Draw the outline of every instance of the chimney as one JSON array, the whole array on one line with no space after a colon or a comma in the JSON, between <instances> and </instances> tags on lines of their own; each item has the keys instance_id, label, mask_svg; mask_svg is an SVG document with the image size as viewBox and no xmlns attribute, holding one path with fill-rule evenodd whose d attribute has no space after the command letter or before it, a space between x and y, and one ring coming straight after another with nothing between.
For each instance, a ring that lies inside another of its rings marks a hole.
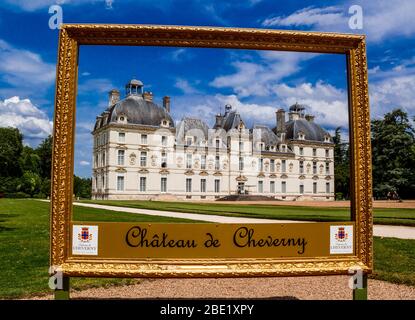
<instances>
[{"instance_id":1,"label":"chimney","mask_svg":"<svg viewBox=\"0 0 415 320\"><path fill-rule=\"evenodd\" d=\"M152 102L153 100L153 93L148 91L147 91L143 93L143 96L144 100Z\"/></svg>"},{"instance_id":2,"label":"chimney","mask_svg":"<svg viewBox=\"0 0 415 320\"><path fill-rule=\"evenodd\" d=\"M306 120L309 122L313 122L315 117L315 116L308 114L306 115L305 116Z\"/></svg>"},{"instance_id":3,"label":"chimney","mask_svg":"<svg viewBox=\"0 0 415 320\"><path fill-rule=\"evenodd\" d=\"M163 106L169 114L170 112L170 98L169 96L165 96L164 98L163 96Z\"/></svg>"},{"instance_id":4,"label":"chimney","mask_svg":"<svg viewBox=\"0 0 415 320\"><path fill-rule=\"evenodd\" d=\"M220 113L218 114L216 114L216 121L214 127L215 129L218 128L222 127L223 117Z\"/></svg>"},{"instance_id":5,"label":"chimney","mask_svg":"<svg viewBox=\"0 0 415 320\"><path fill-rule=\"evenodd\" d=\"M109 101L108 106L110 107L115 104L120 100L120 92L118 90L114 89L109 92Z\"/></svg>"},{"instance_id":6,"label":"chimney","mask_svg":"<svg viewBox=\"0 0 415 320\"><path fill-rule=\"evenodd\" d=\"M285 113L284 109L278 109L276 112L276 127L277 133L285 133L286 130L285 125Z\"/></svg>"}]
</instances>

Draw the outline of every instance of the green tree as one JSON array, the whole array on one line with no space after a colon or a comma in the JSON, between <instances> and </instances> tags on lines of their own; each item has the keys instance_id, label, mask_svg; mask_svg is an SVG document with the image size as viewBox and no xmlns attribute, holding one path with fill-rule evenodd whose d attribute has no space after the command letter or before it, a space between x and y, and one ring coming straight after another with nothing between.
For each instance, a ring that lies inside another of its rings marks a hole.
<instances>
[{"instance_id":1,"label":"green tree","mask_svg":"<svg viewBox=\"0 0 415 320\"><path fill-rule=\"evenodd\" d=\"M21 175L19 160L23 149L23 136L17 128L7 127L9 128L0 128L0 176L7 177L17 177Z\"/></svg>"},{"instance_id":2,"label":"green tree","mask_svg":"<svg viewBox=\"0 0 415 320\"><path fill-rule=\"evenodd\" d=\"M47 178L49 179L51 178L51 174L52 152L52 136L50 135L45 139L44 139L40 145L36 148L36 152L38 155L40 159L40 174L43 178Z\"/></svg>"},{"instance_id":3,"label":"green tree","mask_svg":"<svg viewBox=\"0 0 415 320\"><path fill-rule=\"evenodd\" d=\"M40 174L40 158L36 151L32 149L32 148L28 146L24 146L19 161L22 172L29 171L39 174Z\"/></svg>"},{"instance_id":4,"label":"green tree","mask_svg":"<svg viewBox=\"0 0 415 320\"><path fill-rule=\"evenodd\" d=\"M40 176L36 173L30 171L26 171L21 178L21 186L20 191L21 191L32 196L38 193L39 193L42 182L42 180Z\"/></svg>"},{"instance_id":5,"label":"green tree","mask_svg":"<svg viewBox=\"0 0 415 320\"><path fill-rule=\"evenodd\" d=\"M414 197L415 193L415 131L408 118L407 113L400 109L396 109L391 112L386 114L383 119L372 121L371 129L372 135L373 169L373 177L374 193L375 197L382 198L386 197L389 192L397 192L399 196L403 198Z\"/></svg>"},{"instance_id":6,"label":"green tree","mask_svg":"<svg viewBox=\"0 0 415 320\"><path fill-rule=\"evenodd\" d=\"M92 183L91 178L82 178L75 175L74 178L74 193L76 197L85 198L91 198L92 187L91 184Z\"/></svg>"},{"instance_id":7,"label":"green tree","mask_svg":"<svg viewBox=\"0 0 415 320\"><path fill-rule=\"evenodd\" d=\"M335 186L335 193L337 197L348 199L350 195L350 172L349 149L349 143L342 141L341 134L341 127L337 127L335 130L335 134L333 138L334 146L334 164Z\"/></svg>"}]
</instances>

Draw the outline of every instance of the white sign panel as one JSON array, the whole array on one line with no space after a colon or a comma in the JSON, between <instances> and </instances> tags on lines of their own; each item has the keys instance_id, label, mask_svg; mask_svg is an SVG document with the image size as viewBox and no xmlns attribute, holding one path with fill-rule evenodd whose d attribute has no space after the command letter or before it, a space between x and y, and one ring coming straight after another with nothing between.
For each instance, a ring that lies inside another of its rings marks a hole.
<instances>
[{"instance_id":1,"label":"white sign panel","mask_svg":"<svg viewBox=\"0 0 415 320\"><path fill-rule=\"evenodd\" d=\"M72 244L72 255L98 255L98 226L87 226L73 225Z\"/></svg>"},{"instance_id":2,"label":"white sign panel","mask_svg":"<svg viewBox=\"0 0 415 320\"><path fill-rule=\"evenodd\" d=\"M353 254L353 225L339 225L337 226L330 226L330 254Z\"/></svg>"}]
</instances>

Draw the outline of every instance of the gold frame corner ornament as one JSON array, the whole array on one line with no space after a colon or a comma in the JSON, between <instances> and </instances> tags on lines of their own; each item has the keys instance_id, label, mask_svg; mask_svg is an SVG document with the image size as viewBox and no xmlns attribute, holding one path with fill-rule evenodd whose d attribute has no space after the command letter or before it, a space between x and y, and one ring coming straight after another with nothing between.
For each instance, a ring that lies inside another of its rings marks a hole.
<instances>
[{"instance_id":1,"label":"gold frame corner ornament","mask_svg":"<svg viewBox=\"0 0 415 320\"><path fill-rule=\"evenodd\" d=\"M370 124L367 66L365 37L361 35L260 29L184 26L87 24L64 24L60 30L57 60L53 141L51 206L50 265L61 267L65 276L136 277L202 277L279 276L337 274L347 274L350 268L359 267L367 273L371 273L373 266L373 234ZM319 257L308 259L213 259L163 259L148 261L103 260L90 258L74 259L69 257L70 241L70 225L72 214L72 198L74 163L75 106L77 90L79 45L114 45L224 48L345 54L347 60L348 86L349 98L351 161L351 207L352 219L355 223L355 256Z\"/></svg>"}]
</instances>

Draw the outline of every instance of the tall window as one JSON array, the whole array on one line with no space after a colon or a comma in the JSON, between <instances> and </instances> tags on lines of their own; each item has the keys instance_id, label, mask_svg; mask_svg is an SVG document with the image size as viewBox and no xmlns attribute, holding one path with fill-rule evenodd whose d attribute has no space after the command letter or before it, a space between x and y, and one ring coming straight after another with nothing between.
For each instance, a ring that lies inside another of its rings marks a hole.
<instances>
[{"instance_id":1,"label":"tall window","mask_svg":"<svg viewBox=\"0 0 415 320\"><path fill-rule=\"evenodd\" d=\"M215 179L214 184L214 191L215 193L219 193L220 191L220 181L219 179Z\"/></svg>"},{"instance_id":2,"label":"tall window","mask_svg":"<svg viewBox=\"0 0 415 320\"><path fill-rule=\"evenodd\" d=\"M101 187L104 191L105 187L105 176L103 175L101 179L101 183L102 183Z\"/></svg>"},{"instance_id":3,"label":"tall window","mask_svg":"<svg viewBox=\"0 0 415 320\"><path fill-rule=\"evenodd\" d=\"M146 177L140 177L140 192L145 192L146 190Z\"/></svg>"},{"instance_id":4,"label":"tall window","mask_svg":"<svg viewBox=\"0 0 415 320\"><path fill-rule=\"evenodd\" d=\"M162 146L167 146L167 136L162 136L161 138Z\"/></svg>"},{"instance_id":5,"label":"tall window","mask_svg":"<svg viewBox=\"0 0 415 320\"><path fill-rule=\"evenodd\" d=\"M186 145L188 146L192 145L193 140L192 137L187 137L186 140Z\"/></svg>"},{"instance_id":6,"label":"tall window","mask_svg":"<svg viewBox=\"0 0 415 320\"><path fill-rule=\"evenodd\" d=\"M201 155L201 169L204 170L206 169L206 155Z\"/></svg>"},{"instance_id":7,"label":"tall window","mask_svg":"<svg viewBox=\"0 0 415 320\"><path fill-rule=\"evenodd\" d=\"M305 148L301 147L299 149L299 154L302 155L304 154L304 149Z\"/></svg>"},{"instance_id":8,"label":"tall window","mask_svg":"<svg viewBox=\"0 0 415 320\"><path fill-rule=\"evenodd\" d=\"M317 156L317 149L313 148L312 151L312 153L314 157Z\"/></svg>"},{"instance_id":9,"label":"tall window","mask_svg":"<svg viewBox=\"0 0 415 320\"><path fill-rule=\"evenodd\" d=\"M270 172L275 172L275 161L276 160L272 159L270 161Z\"/></svg>"},{"instance_id":10,"label":"tall window","mask_svg":"<svg viewBox=\"0 0 415 320\"><path fill-rule=\"evenodd\" d=\"M220 170L220 158L219 156L215 156L215 170Z\"/></svg>"},{"instance_id":11,"label":"tall window","mask_svg":"<svg viewBox=\"0 0 415 320\"><path fill-rule=\"evenodd\" d=\"M123 150L118 150L118 165L124 165L124 161L125 151Z\"/></svg>"},{"instance_id":12,"label":"tall window","mask_svg":"<svg viewBox=\"0 0 415 320\"><path fill-rule=\"evenodd\" d=\"M286 160L282 160L282 170L281 168L283 174L284 173L286 172Z\"/></svg>"},{"instance_id":13,"label":"tall window","mask_svg":"<svg viewBox=\"0 0 415 320\"><path fill-rule=\"evenodd\" d=\"M243 171L244 169L244 159L243 157L239 157L239 171Z\"/></svg>"},{"instance_id":14,"label":"tall window","mask_svg":"<svg viewBox=\"0 0 415 320\"><path fill-rule=\"evenodd\" d=\"M186 157L186 167L187 169L191 169L192 167L192 154L187 154Z\"/></svg>"},{"instance_id":15,"label":"tall window","mask_svg":"<svg viewBox=\"0 0 415 320\"><path fill-rule=\"evenodd\" d=\"M219 148L220 146L220 140L218 139L217 138L215 144L216 142L216 148Z\"/></svg>"},{"instance_id":16,"label":"tall window","mask_svg":"<svg viewBox=\"0 0 415 320\"><path fill-rule=\"evenodd\" d=\"M264 164L263 158L260 158L259 161L259 171L263 172L262 171L264 170L264 167L263 162Z\"/></svg>"},{"instance_id":17,"label":"tall window","mask_svg":"<svg viewBox=\"0 0 415 320\"><path fill-rule=\"evenodd\" d=\"M200 182L200 191L203 193L207 192L206 191L206 179L201 179Z\"/></svg>"},{"instance_id":18,"label":"tall window","mask_svg":"<svg viewBox=\"0 0 415 320\"><path fill-rule=\"evenodd\" d=\"M301 161L300 160L299 165L300 174L303 174L304 172L304 163L305 162Z\"/></svg>"},{"instance_id":19,"label":"tall window","mask_svg":"<svg viewBox=\"0 0 415 320\"><path fill-rule=\"evenodd\" d=\"M123 132L119 132L118 135L118 141L123 143L124 141L125 143L125 133Z\"/></svg>"},{"instance_id":20,"label":"tall window","mask_svg":"<svg viewBox=\"0 0 415 320\"><path fill-rule=\"evenodd\" d=\"M146 134L142 134L141 137L141 144L147 144L148 143L148 139Z\"/></svg>"},{"instance_id":21,"label":"tall window","mask_svg":"<svg viewBox=\"0 0 415 320\"><path fill-rule=\"evenodd\" d=\"M161 180L161 192L165 192L163 193L167 192L167 179L166 177L162 177Z\"/></svg>"},{"instance_id":22,"label":"tall window","mask_svg":"<svg viewBox=\"0 0 415 320\"><path fill-rule=\"evenodd\" d=\"M263 181L258 181L258 193L263 193Z\"/></svg>"},{"instance_id":23,"label":"tall window","mask_svg":"<svg viewBox=\"0 0 415 320\"><path fill-rule=\"evenodd\" d=\"M331 174L330 173L330 167L329 163L326 163L325 166L325 170L327 175Z\"/></svg>"},{"instance_id":24,"label":"tall window","mask_svg":"<svg viewBox=\"0 0 415 320\"><path fill-rule=\"evenodd\" d=\"M317 174L317 162L313 162L313 174Z\"/></svg>"},{"instance_id":25,"label":"tall window","mask_svg":"<svg viewBox=\"0 0 415 320\"><path fill-rule=\"evenodd\" d=\"M283 181L281 183L281 191L282 193L286 193L286 183L287 182Z\"/></svg>"},{"instance_id":26,"label":"tall window","mask_svg":"<svg viewBox=\"0 0 415 320\"><path fill-rule=\"evenodd\" d=\"M166 152L162 152L161 157L161 167L163 168L167 167L167 154Z\"/></svg>"},{"instance_id":27,"label":"tall window","mask_svg":"<svg viewBox=\"0 0 415 320\"><path fill-rule=\"evenodd\" d=\"M317 182L313 182L313 193L316 194L317 192Z\"/></svg>"},{"instance_id":28,"label":"tall window","mask_svg":"<svg viewBox=\"0 0 415 320\"><path fill-rule=\"evenodd\" d=\"M140 166L144 167L147 166L147 152L143 151L140 154Z\"/></svg>"},{"instance_id":29,"label":"tall window","mask_svg":"<svg viewBox=\"0 0 415 320\"><path fill-rule=\"evenodd\" d=\"M103 152L101 162L102 162L102 166L105 166L106 162L106 156L105 152Z\"/></svg>"},{"instance_id":30,"label":"tall window","mask_svg":"<svg viewBox=\"0 0 415 320\"><path fill-rule=\"evenodd\" d=\"M326 149L325 152L326 159L327 158L329 157L329 149Z\"/></svg>"},{"instance_id":31,"label":"tall window","mask_svg":"<svg viewBox=\"0 0 415 320\"><path fill-rule=\"evenodd\" d=\"M95 167L98 167L99 165L99 161L98 163L99 158L98 160L98 154L96 154L95 157Z\"/></svg>"},{"instance_id":32,"label":"tall window","mask_svg":"<svg viewBox=\"0 0 415 320\"><path fill-rule=\"evenodd\" d=\"M239 144L239 151L242 152L243 152L244 147L244 143L240 141Z\"/></svg>"},{"instance_id":33,"label":"tall window","mask_svg":"<svg viewBox=\"0 0 415 320\"><path fill-rule=\"evenodd\" d=\"M326 184L326 193L330 193L330 184L328 181Z\"/></svg>"},{"instance_id":34,"label":"tall window","mask_svg":"<svg viewBox=\"0 0 415 320\"><path fill-rule=\"evenodd\" d=\"M117 191L124 191L124 176L117 176Z\"/></svg>"},{"instance_id":35,"label":"tall window","mask_svg":"<svg viewBox=\"0 0 415 320\"><path fill-rule=\"evenodd\" d=\"M192 192L192 180L191 178L187 178L186 181L186 192Z\"/></svg>"},{"instance_id":36,"label":"tall window","mask_svg":"<svg viewBox=\"0 0 415 320\"><path fill-rule=\"evenodd\" d=\"M299 189L300 194L304 194L304 185L302 184L300 184Z\"/></svg>"},{"instance_id":37,"label":"tall window","mask_svg":"<svg viewBox=\"0 0 415 320\"><path fill-rule=\"evenodd\" d=\"M275 193L275 183L276 182L272 181L270 183L270 193Z\"/></svg>"}]
</instances>

